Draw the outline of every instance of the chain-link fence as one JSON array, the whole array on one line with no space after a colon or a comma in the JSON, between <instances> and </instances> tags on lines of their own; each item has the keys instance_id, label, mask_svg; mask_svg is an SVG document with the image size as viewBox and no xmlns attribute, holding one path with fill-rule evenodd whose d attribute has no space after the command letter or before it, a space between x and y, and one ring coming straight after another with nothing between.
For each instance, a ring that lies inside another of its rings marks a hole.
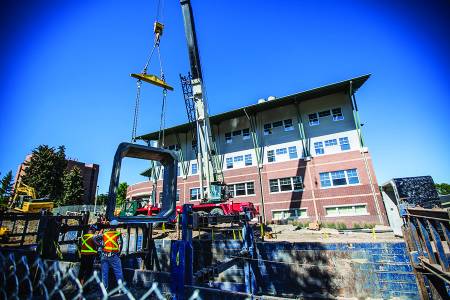
<instances>
[{"instance_id":1,"label":"chain-link fence","mask_svg":"<svg viewBox=\"0 0 450 300\"><path fill-rule=\"evenodd\" d=\"M157 283L153 283L149 289L137 291L127 286L126 283L118 282L117 286L107 291L102 283L100 274L95 271L91 277L82 285L77 277L76 273L71 265L64 266L57 261L45 261L38 257L31 259L21 255L16 255L12 253L4 254L0 253L0 299L128 299L133 300L137 299L141 300L148 299L171 299L171 295L166 292ZM188 299L201 299L198 291L194 291Z\"/></svg>"}]
</instances>

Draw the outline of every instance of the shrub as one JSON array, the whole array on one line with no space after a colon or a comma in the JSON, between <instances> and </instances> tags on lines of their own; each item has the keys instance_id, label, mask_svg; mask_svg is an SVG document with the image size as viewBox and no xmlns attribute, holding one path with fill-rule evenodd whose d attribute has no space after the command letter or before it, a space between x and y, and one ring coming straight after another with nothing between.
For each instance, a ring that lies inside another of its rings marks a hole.
<instances>
[{"instance_id":1,"label":"shrub","mask_svg":"<svg viewBox=\"0 0 450 300\"><path fill-rule=\"evenodd\" d=\"M375 227L375 224L369 223L365 223L364 225L363 223L363 228L367 229L371 229Z\"/></svg>"},{"instance_id":2,"label":"shrub","mask_svg":"<svg viewBox=\"0 0 450 300\"><path fill-rule=\"evenodd\" d=\"M347 229L347 227L345 223L338 223L337 222L336 227L338 230L343 230Z\"/></svg>"},{"instance_id":3,"label":"shrub","mask_svg":"<svg viewBox=\"0 0 450 300\"><path fill-rule=\"evenodd\" d=\"M365 228L365 226L364 228L365 224L361 224L356 222L357 223L353 223L352 225L353 229L360 229Z\"/></svg>"}]
</instances>

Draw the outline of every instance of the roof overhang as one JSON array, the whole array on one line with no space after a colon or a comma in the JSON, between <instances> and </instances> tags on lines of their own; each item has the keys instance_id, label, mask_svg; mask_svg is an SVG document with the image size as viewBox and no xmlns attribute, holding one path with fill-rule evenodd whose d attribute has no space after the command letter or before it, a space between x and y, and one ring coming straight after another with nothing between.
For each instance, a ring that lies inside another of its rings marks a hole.
<instances>
[{"instance_id":1,"label":"roof overhang","mask_svg":"<svg viewBox=\"0 0 450 300\"><path fill-rule=\"evenodd\" d=\"M247 114L252 115L257 113L275 108L321 97L341 92L348 92L351 84L353 92L357 91L366 81L371 75L371 74L361 76L331 84L308 90L261 103L247 106L234 110L211 116L210 117L210 124L218 124L223 121L244 116ZM191 127L189 123L185 123L180 125L165 129L165 135L188 132ZM153 132L137 137L137 139L146 140L157 140L159 135L159 131Z\"/></svg>"}]
</instances>

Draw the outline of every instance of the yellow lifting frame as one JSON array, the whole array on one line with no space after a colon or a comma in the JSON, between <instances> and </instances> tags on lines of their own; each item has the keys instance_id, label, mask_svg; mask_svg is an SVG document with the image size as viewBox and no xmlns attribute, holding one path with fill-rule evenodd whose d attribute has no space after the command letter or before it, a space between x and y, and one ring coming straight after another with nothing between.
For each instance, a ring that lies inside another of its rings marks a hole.
<instances>
[{"instance_id":1,"label":"yellow lifting frame","mask_svg":"<svg viewBox=\"0 0 450 300\"><path fill-rule=\"evenodd\" d=\"M159 78L155 75L147 74L137 74L133 73L129 76L131 76L135 78L146 82L154 85L159 86L165 89L172 91L174 90L172 86L168 85L165 81Z\"/></svg>"}]
</instances>

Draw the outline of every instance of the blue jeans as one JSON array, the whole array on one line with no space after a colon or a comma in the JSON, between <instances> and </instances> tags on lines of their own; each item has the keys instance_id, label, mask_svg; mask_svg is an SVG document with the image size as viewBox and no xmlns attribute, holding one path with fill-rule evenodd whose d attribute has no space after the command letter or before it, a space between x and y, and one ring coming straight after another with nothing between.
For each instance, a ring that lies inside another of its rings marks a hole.
<instances>
[{"instance_id":1,"label":"blue jeans","mask_svg":"<svg viewBox=\"0 0 450 300\"><path fill-rule=\"evenodd\" d=\"M249 224L247 223L243 225L242 232L243 242L242 249L245 250L249 251L252 256L254 252L254 237L253 230Z\"/></svg>"},{"instance_id":2,"label":"blue jeans","mask_svg":"<svg viewBox=\"0 0 450 300\"><path fill-rule=\"evenodd\" d=\"M124 281L123 276L121 261L119 255L115 254L111 255L112 256L107 256L103 254L101 258L101 263L102 281L106 289L108 288L108 281L109 269L111 268L113 271L116 281L120 280Z\"/></svg>"}]
</instances>

